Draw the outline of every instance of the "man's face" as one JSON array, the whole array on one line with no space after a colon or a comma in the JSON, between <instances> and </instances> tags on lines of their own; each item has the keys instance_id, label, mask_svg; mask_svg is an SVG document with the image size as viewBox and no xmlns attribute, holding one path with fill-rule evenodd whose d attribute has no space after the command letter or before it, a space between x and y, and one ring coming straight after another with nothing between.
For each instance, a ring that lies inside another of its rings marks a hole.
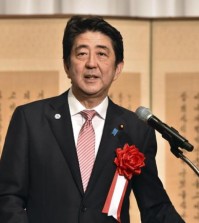
<instances>
[{"instance_id":1,"label":"man's face","mask_svg":"<svg viewBox=\"0 0 199 223\"><path fill-rule=\"evenodd\" d=\"M71 79L72 85L72 89L74 94L78 99L87 98L99 98L99 100L103 99L107 94L112 81L116 79L121 71L123 66L122 62L115 67L115 55L111 41L109 37L99 32L94 32L88 31L84 33L79 35L75 39L71 52L70 60L70 64L68 68L65 67L69 78Z\"/></svg>"}]
</instances>

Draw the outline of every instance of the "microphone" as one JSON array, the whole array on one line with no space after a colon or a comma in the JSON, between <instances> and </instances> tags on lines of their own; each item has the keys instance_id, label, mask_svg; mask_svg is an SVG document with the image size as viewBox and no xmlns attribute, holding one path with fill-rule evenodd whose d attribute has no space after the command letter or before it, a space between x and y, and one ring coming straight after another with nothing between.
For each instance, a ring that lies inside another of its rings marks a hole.
<instances>
[{"instance_id":1,"label":"microphone","mask_svg":"<svg viewBox=\"0 0 199 223\"><path fill-rule=\"evenodd\" d=\"M180 147L187 150L188 151L192 151L194 147L189 143L187 139L186 139L178 133L178 131L172 127L170 127L164 123L160 121L157 117L153 115L151 111L147 108L140 106L142 107L138 107L135 112L139 119L140 119L148 124L148 125L152 127L160 133L162 134L163 138L164 138L169 141L169 139L171 140L172 138L172 142L174 142L176 146Z\"/></svg>"}]
</instances>

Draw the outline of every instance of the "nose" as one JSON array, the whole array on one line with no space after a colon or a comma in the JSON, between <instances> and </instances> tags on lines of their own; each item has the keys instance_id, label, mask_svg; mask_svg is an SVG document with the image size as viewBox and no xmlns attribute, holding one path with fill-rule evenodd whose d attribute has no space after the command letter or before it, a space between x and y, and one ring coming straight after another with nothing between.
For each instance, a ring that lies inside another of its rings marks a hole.
<instances>
[{"instance_id":1,"label":"nose","mask_svg":"<svg viewBox=\"0 0 199 223\"><path fill-rule=\"evenodd\" d=\"M94 54L90 54L86 62L86 67L92 69L90 68L95 68L97 66L97 62L96 58Z\"/></svg>"}]
</instances>

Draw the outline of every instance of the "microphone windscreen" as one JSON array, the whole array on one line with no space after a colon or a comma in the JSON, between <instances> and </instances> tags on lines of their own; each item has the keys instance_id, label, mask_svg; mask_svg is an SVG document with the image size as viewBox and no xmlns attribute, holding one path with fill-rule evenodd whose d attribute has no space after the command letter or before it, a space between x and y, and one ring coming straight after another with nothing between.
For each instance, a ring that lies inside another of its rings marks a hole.
<instances>
[{"instance_id":1,"label":"microphone windscreen","mask_svg":"<svg viewBox=\"0 0 199 223\"><path fill-rule=\"evenodd\" d=\"M152 115L151 111L147 108L141 106L137 108L135 112L139 119L140 119L145 122L147 122L147 121Z\"/></svg>"}]
</instances>

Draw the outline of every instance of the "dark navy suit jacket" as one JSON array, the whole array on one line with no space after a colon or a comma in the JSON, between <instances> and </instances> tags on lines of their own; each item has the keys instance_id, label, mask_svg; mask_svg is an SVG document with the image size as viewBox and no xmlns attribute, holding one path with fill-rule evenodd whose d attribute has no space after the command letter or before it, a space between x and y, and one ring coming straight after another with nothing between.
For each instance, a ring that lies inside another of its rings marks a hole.
<instances>
[{"instance_id":1,"label":"dark navy suit jacket","mask_svg":"<svg viewBox=\"0 0 199 223\"><path fill-rule=\"evenodd\" d=\"M142 223L179 223L184 222L175 210L170 201L157 175L157 170L155 160L157 146L154 131L137 118L135 114L115 104L110 99L104 129L99 149L87 190L83 192L71 121L67 99L67 92L59 96L31 103L26 105L20 106L14 112L8 131L0 163L0 223L115 223L117 222L114 218L102 213L103 206L105 202L116 168L114 161L116 148L121 147L126 143L135 145L146 157L145 161L146 165L139 176L134 176L128 185L127 191L125 195L121 213L121 219L122 223L129 223L129 193L133 190L140 210ZM119 130L115 137L112 133L115 128ZM55 114L61 114L60 120L55 118ZM125 127L121 130L118 128L121 124Z\"/></svg>"}]
</instances>

